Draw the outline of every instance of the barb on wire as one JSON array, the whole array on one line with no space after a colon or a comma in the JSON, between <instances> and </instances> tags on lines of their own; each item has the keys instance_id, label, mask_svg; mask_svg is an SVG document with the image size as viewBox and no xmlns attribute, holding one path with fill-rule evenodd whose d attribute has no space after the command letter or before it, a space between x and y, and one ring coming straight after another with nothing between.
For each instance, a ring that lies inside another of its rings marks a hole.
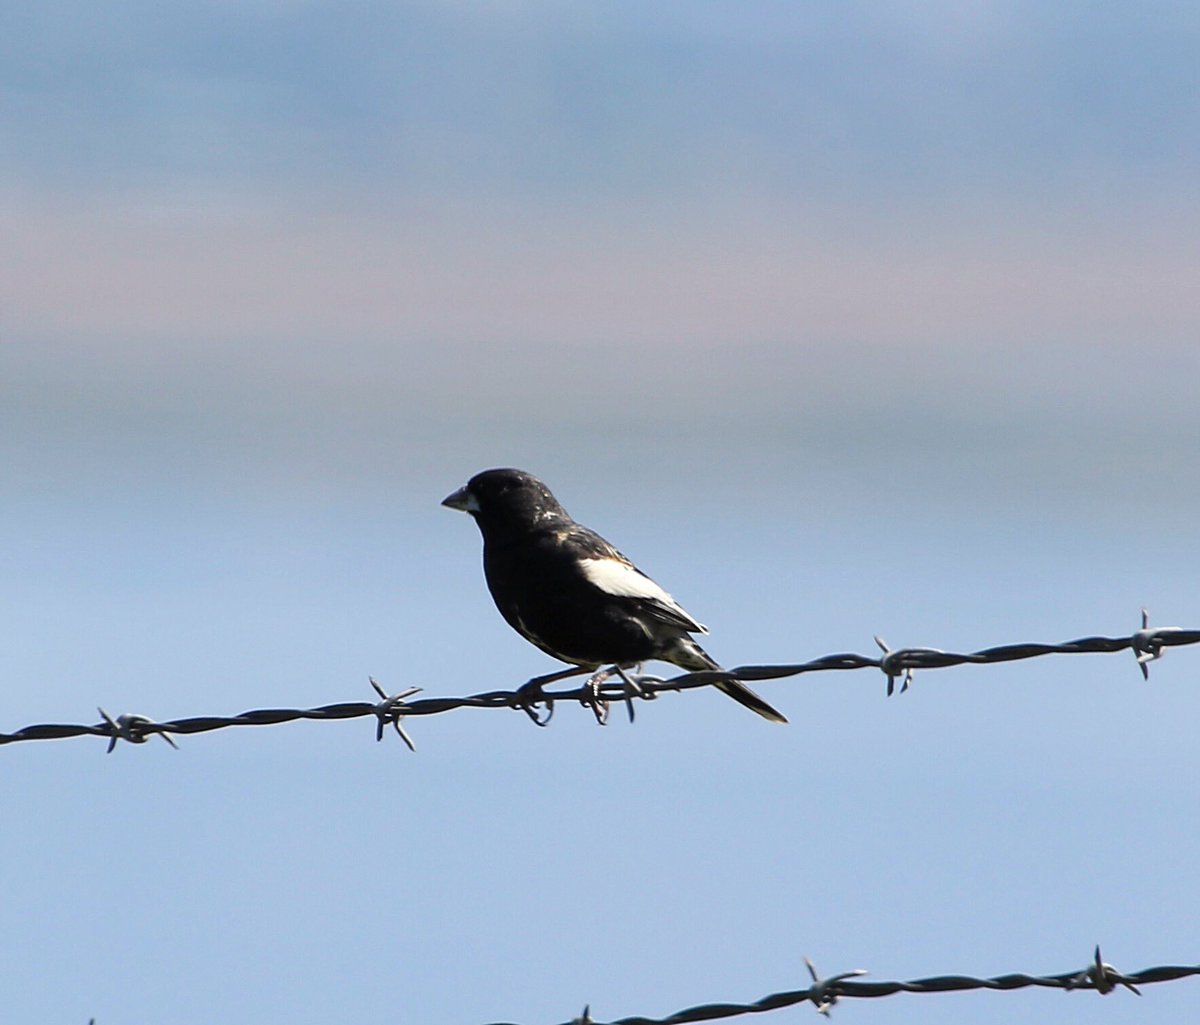
<instances>
[{"instance_id":1,"label":"barb on wire","mask_svg":"<svg viewBox=\"0 0 1200 1025\"><path fill-rule=\"evenodd\" d=\"M374 706L374 712L377 718L376 742L382 741L386 725L391 725L411 752L415 753L415 745L401 724L403 718L404 700L421 691L421 687L410 687L390 697L373 677L369 677L369 683L382 700Z\"/></svg>"},{"instance_id":2,"label":"barb on wire","mask_svg":"<svg viewBox=\"0 0 1200 1025\"><path fill-rule=\"evenodd\" d=\"M1132 649L1142 674L1148 679L1148 663L1162 657L1167 648L1200 643L1200 630L1165 627L1151 628L1143 608L1141 629L1125 637L1092 636L1057 644L1017 643L964 654L924 647L890 649L880 637L874 638L884 654L879 658L849 653L829 655L803 663L780 665L746 665L727 670L704 670L667 678L615 668L611 673L594 675L583 685L564 690L548 690L545 685L574 674L574 669L539 678L513 690L495 690L464 697L431 697L411 700L422 688L410 687L390 696L374 678L369 680L379 700L375 702L343 702L306 709L258 709L231 716L205 716L158 722L141 715L119 715L115 719L101 709L103 722L92 725L68 724L38 724L0 735L0 744L91 735L108 738L110 752L121 739L138 745L156 733L174 747L173 735L202 733L235 726L272 725L299 720L333 720L374 717L378 741L389 724L412 751L416 747L402 724L403 720L465 708L507 708L522 711L538 726L548 726L557 702L577 702L591 709L601 726L607 722L610 703L624 701L633 722L634 699L651 700L664 691L684 691L732 680L750 682L780 679L815 672L869 668L881 669L887 679L887 695L892 695L899 678L901 694L909 688L916 669L931 669L970 664L993 664L1057 654L1107 653Z\"/></svg>"},{"instance_id":3,"label":"barb on wire","mask_svg":"<svg viewBox=\"0 0 1200 1025\"><path fill-rule=\"evenodd\" d=\"M1164 635L1175 634L1182 632L1178 627L1149 628L1149 612L1144 606L1141 610L1142 628L1133 634L1131 646L1144 679L1149 680L1149 670L1148 663L1163 656Z\"/></svg>"},{"instance_id":4,"label":"barb on wire","mask_svg":"<svg viewBox=\"0 0 1200 1025\"><path fill-rule=\"evenodd\" d=\"M818 1013L830 1018L832 1009L839 999L839 993L835 990L838 984L848 979L868 974L865 969L855 969L825 978L820 977L812 961L806 957L805 964L813 981L808 998L814 1005Z\"/></svg>"},{"instance_id":5,"label":"barb on wire","mask_svg":"<svg viewBox=\"0 0 1200 1025\"><path fill-rule=\"evenodd\" d=\"M1156 966L1126 975L1104 962L1097 945L1092 963L1082 970L1042 976L1014 973L985 978L957 975L938 976L908 981L854 981L866 973L862 968L820 979L810 960L804 959L814 984L805 989L778 992L749 1003L719 1003L694 1006L660 1018L633 1016L602 1022L591 1017L589 1006L582 1018L576 1017L564 1025L676 1025L730 1018L776 1010L808 1002L814 1005L818 1013L827 1017L840 998L875 998L901 993L927 994L981 990L1010 991L1032 987L1067 990L1092 990L1105 996L1120 985L1140 996L1137 986L1172 981L1200 975L1200 965ZM496 1025L514 1025L510 1023L492 1023Z\"/></svg>"},{"instance_id":6,"label":"barb on wire","mask_svg":"<svg viewBox=\"0 0 1200 1025\"><path fill-rule=\"evenodd\" d=\"M135 744L144 743L152 735L156 733L173 748L177 749L177 745L163 728L145 716L133 714L121 714L114 720L103 708L97 708L108 728L109 742L106 753L112 753L120 739Z\"/></svg>"}]
</instances>

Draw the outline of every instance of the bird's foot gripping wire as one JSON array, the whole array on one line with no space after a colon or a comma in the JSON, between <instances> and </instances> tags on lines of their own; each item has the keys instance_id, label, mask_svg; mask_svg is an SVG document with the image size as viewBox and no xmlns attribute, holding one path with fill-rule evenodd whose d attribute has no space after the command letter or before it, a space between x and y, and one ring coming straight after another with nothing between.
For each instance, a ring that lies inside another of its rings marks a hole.
<instances>
[{"instance_id":1,"label":"bird's foot gripping wire","mask_svg":"<svg viewBox=\"0 0 1200 1025\"><path fill-rule=\"evenodd\" d=\"M614 676L619 676L624 684L622 698L626 704L630 721L634 721L633 697L653 697L639 684L641 663L633 665L617 665L592 673L578 692L580 703L592 711L600 725L607 724L611 701L603 693L604 684ZM553 714L555 697L544 690L546 684L588 672L588 667L577 667L533 678L517 689L513 705L526 713L534 723L540 726L547 726ZM625 670L632 669L632 675Z\"/></svg>"},{"instance_id":2,"label":"bird's foot gripping wire","mask_svg":"<svg viewBox=\"0 0 1200 1025\"><path fill-rule=\"evenodd\" d=\"M554 710L553 698L544 692L542 678L533 678L515 691L514 706L524 712L536 726L547 726L552 718Z\"/></svg>"},{"instance_id":3,"label":"bird's foot gripping wire","mask_svg":"<svg viewBox=\"0 0 1200 1025\"><path fill-rule=\"evenodd\" d=\"M568 669L532 678L516 690L514 706L525 712L536 725L545 726L551 721L554 709L554 697L544 692L544 686L549 683L588 672L588 668L575 666ZM545 715L542 715L539 705L545 706Z\"/></svg>"},{"instance_id":4,"label":"bird's foot gripping wire","mask_svg":"<svg viewBox=\"0 0 1200 1025\"><path fill-rule=\"evenodd\" d=\"M625 668L618 666L612 667L616 674L620 676L624 684L624 690L623 699L625 703L630 723L635 721L634 697L647 698L653 697L653 693L643 689L639 682L642 665L638 663L631 667L631 673L626 673Z\"/></svg>"},{"instance_id":5,"label":"bird's foot gripping wire","mask_svg":"<svg viewBox=\"0 0 1200 1025\"><path fill-rule=\"evenodd\" d=\"M603 686L614 676L619 677L623 684L621 699L625 702L630 722L634 722L635 716L633 698L648 696L637 680L641 663L631 666L615 665L595 673L584 684L580 698L581 703L591 709L600 725L607 725L611 701L603 695ZM632 669L632 675L625 670Z\"/></svg>"},{"instance_id":6,"label":"bird's foot gripping wire","mask_svg":"<svg viewBox=\"0 0 1200 1025\"><path fill-rule=\"evenodd\" d=\"M621 670L614 667L593 673L584 684L580 692L579 702L592 711L599 725L606 725L610 708L610 702L602 695L602 688L605 682Z\"/></svg>"}]
</instances>

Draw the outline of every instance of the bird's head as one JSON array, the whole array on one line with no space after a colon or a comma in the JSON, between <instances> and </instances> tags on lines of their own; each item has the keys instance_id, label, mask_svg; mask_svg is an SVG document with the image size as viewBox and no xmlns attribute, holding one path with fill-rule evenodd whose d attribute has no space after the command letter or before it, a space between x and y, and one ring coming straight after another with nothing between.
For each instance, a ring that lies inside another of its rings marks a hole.
<instances>
[{"instance_id":1,"label":"bird's head","mask_svg":"<svg viewBox=\"0 0 1200 1025\"><path fill-rule=\"evenodd\" d=\"M531 526L543 520L565 517L565 511L545 485L533 475L517 469L504 468L483 471L473 476L466 485L445 498L441 504L447 507L466 512L473 516L481 526Z\"/></svg>"}]
</instances>

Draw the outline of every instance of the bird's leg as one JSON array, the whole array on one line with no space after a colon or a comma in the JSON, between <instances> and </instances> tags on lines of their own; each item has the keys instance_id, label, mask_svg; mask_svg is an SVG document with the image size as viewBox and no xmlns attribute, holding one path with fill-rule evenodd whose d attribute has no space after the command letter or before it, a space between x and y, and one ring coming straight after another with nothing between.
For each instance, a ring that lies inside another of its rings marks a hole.
<instances>
[{"instance_id":1,"label":"bird's leg","mask_svg":"<svg viewBox=\"0 0 1200 1025\"><path fill-rule=\"evenodd\" d=\"M645 698L650 696L641 687L636 678L640 674L642 663L637 663L628 667L616 666L612 667L616 674L620 676L625 685L624 699L630 723L635 721L635 713L633 701L634 696ZM625 672L625 668L631 668L633 675L631 676Z\"/></svg>"},{"instance_id":2,"label":"bird's leg","mask_svg":"<svg viewBox=\"0 0 1200 1025\"><path fill-rule=\"evenodd\" d=\"M606 681L621 670L616 667L612 667L593 673L584 684L580 699L581 703L590 708L596 717L598 724L605 725L607 721L609 710L609 702L601 697L601 688Z\"/></svg>"},{"instance_id":3,"label":"bird's leg","mask_svg":"<svg viewBox=\"0 0 1200 1025\"><path fill-rule=\"evenodd\" d=\"M540 691L544 685L559 680L582 674L591 671L587 666L572 666L570 668L532 678L519 688L520 691Z\"/></svg>"},{"instance_id":4,"label":"bird's leg","mask_svg":"<svg viewBox=\"0 0 1200 1025\"><path fill-rule=\"evenodd\" d=\"M517 700L516 706L525 712L538 725L544 726L548 724L553 713L553 698L546 695L543 688L547 684L591 671L586 667L574 666L567 669L532 678L516 690ZM536 707L540 703L545 703L548 712L544 719L537 714Z\"/></svg>"},{"instance_id":5,"label":"bird's leg","mask_svg":"<svg viewBox=\"0 0 1200 1025\"><path fill-rule=\"evenodd\" d=\"M654 696L645 692L638 681L641 673L642 662L630 664L613 666L611 672L619 676L625 684L626 692L639 697L648 698ZM630 669L630 673L625 672Z\"/></svg>"}]
</instances>

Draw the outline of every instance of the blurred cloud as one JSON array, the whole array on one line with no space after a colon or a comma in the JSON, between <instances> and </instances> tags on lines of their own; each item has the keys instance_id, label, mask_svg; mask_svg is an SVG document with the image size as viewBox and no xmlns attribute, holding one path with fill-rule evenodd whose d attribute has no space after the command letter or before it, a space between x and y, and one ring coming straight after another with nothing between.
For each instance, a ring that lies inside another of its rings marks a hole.
<instances>
[{"instance_id":1,"label":"blurred cloud","mask_svg":"<svg viewBox=\"0 0 1200 1025\"><path fill-rule=\"evenodd\" d=\"M465 463L484 437L500 452L548 429L628 447L632 430L690 430L695 447L807 442L864 455L885 441L913 452L953 452L967 424L979 443L1047 457L1064 422L1094 445L1121 438L1130 451L1194 436L1200 191L1194 173L1200 15L1173 5L1099 9L1089 5L664 5L205 3L178 12L136 2L99 8L60 3L9 11L0 42L0 98L9 132L0 163L6 273L0 284L0 367L11 448L27 438L35 465L55 437L198 441L275 472L324 452L319 472L378 464L383 454L455 444Z\"/></svg>"},{"instance_id":2,"label":"blurred cloud","mask_svg":"<svg viewBox=\"0 0 1200 1025\"><path fill-rule=\"evenodd\" d=\"M1200 306L1194 287L1196 217L1154 208L1127 209L1108 219L1072 210L1013 226L986 209L954 222L949 213L935 220L895 217L889 222L739 204L728 210L699 205L570 208L463 203L434 207L395 203L346 210L273 200L205 202L136 200L93 206L76 198L67 203L9 194L5 216L8 242L16 259L0 290L7 329L30 334L204 335L208 340L317 337L619 342L673 345L808 340L874 340L881 343L1012 338L1117 342L1152 338L1176 342L1193 336Z\"/></svg>"},{"instance_id":3,"label":"blurred cloud","mask_svg":"<svg viewBox=\"0 0 1200 1025\"><path fill-rule=\"evenodd\" d=\"M982 341L1179 344L1196 336L1196 225L1200 15L1183 6L985 5L660 5L205 3L177 12L137 2L97 7L62 2L10 10L0 41L0 99L8 131L0 162L8 272L0 292L0 326L17 340L76 336L158 348L231 347L281 339L372 348L398 342L664 346L668 351L748 344L972 345Z\"/></svg>"}]
</instances>

